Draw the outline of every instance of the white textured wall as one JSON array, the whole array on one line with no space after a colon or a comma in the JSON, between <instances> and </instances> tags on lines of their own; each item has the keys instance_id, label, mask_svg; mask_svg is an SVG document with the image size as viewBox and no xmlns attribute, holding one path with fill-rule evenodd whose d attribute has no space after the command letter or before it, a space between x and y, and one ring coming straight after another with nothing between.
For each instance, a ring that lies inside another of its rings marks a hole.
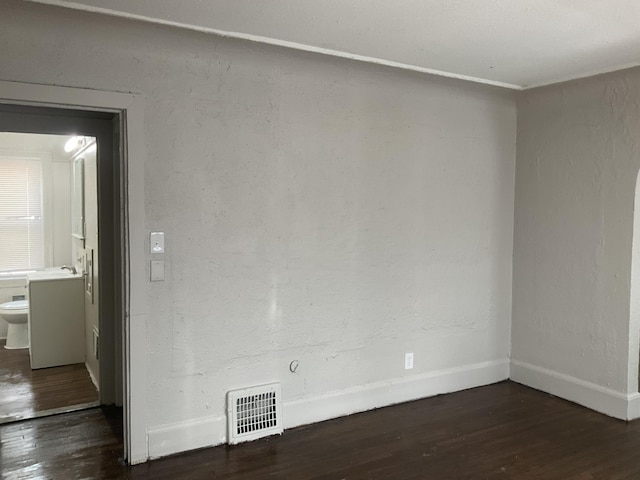
<instances>
[{"instance_id":1,"label":"white textured wall","mask_svg":"<svg viewBox=\"0 0 640 480\"><path fill-rule=\"evenodd\" d=\"M69 161L56 161L55 158L52 164L52 181L53 213L53 266L72 265L71 244L71 167Z\"/></svg>"},{"instance_id":2,"label":"white textured wall","mask_svg":"<svg viewBox=\"0 0 640 480\"><path fill-rule=\"evenodd\" d=\"M513 360L568 376L571 382L584 381L618 392L637 392L638 346L638 320L630 335L630 290L633 216L636 182L640 161L640 68L530 91L521 95L518 102L518 145L516 182L512 354Z\"/></svg>"},{"instance_id":3,"label":"white textured wall","mask_svg":"<svg viewBox=\"0 0 640 480\"><path fill-rule=\"evenodd\" d=\"M146 286L151 308L147 345L134 345L148 353L148 427L225 416L224 395L228 389L271 381L282 381L285 401L303 400L381 382L508 359L510 337L511 273L516 111L512 92L189 32L9 1L0 17L0 79L143 93L147 158L145 162L146 229L166 231L167 281ZM415 353L415 370L403 370L403 356L408 350ZM301 363L296 374L288 372L292 359Z\"/></svg>"}]
</instances>

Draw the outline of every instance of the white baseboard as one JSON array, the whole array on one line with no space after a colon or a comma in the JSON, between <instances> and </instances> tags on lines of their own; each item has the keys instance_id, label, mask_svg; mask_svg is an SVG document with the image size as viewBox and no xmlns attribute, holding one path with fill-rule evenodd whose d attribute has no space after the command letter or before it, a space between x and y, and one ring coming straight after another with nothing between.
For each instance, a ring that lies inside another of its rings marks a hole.
<instances>
[{"instance_id":1,"label":"white baseboard","mask_svg":"<svg viewBox=\"0 0 640 480\"><path fill-rule=\"evenodd\" d=\"M640 393L635 393L633 394L629 394L628 397L627 420L634 420L640 418Z\"/></svg>"},{"instance_id":2,"label":"white baseboard","mask_svg":"<svg viewBox=\"0 0 640 480\"><path fill-rule=\"evenodd\" d=\"M148 438L149 458L153 459L185 451L218 445L226 442L226 416L219 417L208 417L156 427L149 428L147 432Z\"/></svg>"},{"instance_id":3,"label":"white baseboard","mask_svg":"<svg viewBox=\"0 0 640 480\"><path fill-rule=\"evenodd\" d=\"M98 391L99 391L99 385L93 371L88 363L89 362L85 362L85 367L90 376L90 378L92 382Z\"/></svg>"},{"instance_id":4,"label":"white baseboard","mask_svg":"<svg viewBox=\"0 0 640 480\"><path fill-rule=\"evenodd\" d=\"M467 389L499 382L509 378L509 361L505 360L485 362L369 384L331 392L311 398L283 402L283 427L286 429L418 399ZM213 446L226 443L226 416L201 418L147 429L149 455L151 459L195 449Z\"/></svg>"},{"instance_id":5,"label":"white baseboard","mask_svg":"<svg viewBox=\"0 0 640 480\"><path fill-rule=\"evenodd\" d=\"M515 360L511 360L511 380L533 388L573 402L615 418L626 420L640 418L640 393L627 394L567 375Z\"/></svg>"},{"instance_id":6,"label":"white baseboard","mask_svg":"<svg viewBox=\"0 0 640 480\"><path fill-rule=\"evenodd\" d=\"M401 378L369 384L332 392L315 397L287 402L283 406L283 420L285 429L335 418L400 403L495 383L509 378L509 360L499 361L485 362L431 372L425 374Z\"/></svg>"}]
</instances>

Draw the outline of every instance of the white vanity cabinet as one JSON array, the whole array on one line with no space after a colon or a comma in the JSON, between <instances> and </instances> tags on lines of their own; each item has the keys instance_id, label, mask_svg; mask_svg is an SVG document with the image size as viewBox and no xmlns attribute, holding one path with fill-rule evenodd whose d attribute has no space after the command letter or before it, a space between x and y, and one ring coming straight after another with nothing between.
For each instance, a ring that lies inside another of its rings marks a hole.
<instances>
[{"instance_id":1,"label":"white vanity cabinet","mask_svg":"<svg viewBox=\"0 0 640 480\"><path fill-rule=\"evenodd\" d=\"M31 368L36 369L85 362L85 353L84 340L85 336L84 315L84 280L82 276L63 273L56 275L45 272L35 272L28 275L29 305L29 331Z\"/></svg>"}]
</instances>

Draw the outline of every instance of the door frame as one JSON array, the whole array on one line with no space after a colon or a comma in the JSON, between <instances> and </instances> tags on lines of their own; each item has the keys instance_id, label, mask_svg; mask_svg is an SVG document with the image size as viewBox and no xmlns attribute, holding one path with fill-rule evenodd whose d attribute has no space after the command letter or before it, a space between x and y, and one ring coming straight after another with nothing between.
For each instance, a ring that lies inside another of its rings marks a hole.
<instances>
[{"instance_id":1,"label":"door frame","mask_svg":"<svg viewBox=\"0 0 640 480\"><path fill-rule=\"evenodd\" d=\"M120 163L120 209L119 220L122 227L121 246L123 264L122 293L122 354L124 452L125 458L130 464L142 463L148 460L146 405L146 328L149 312L146 290L146 269L144 187L144 158L142 98L136 94L0 81L0 103L30 106L53 107L77 110L98 111L114 113L119 118L120 142L118 146Z\"/></svg>"}]
</instances>

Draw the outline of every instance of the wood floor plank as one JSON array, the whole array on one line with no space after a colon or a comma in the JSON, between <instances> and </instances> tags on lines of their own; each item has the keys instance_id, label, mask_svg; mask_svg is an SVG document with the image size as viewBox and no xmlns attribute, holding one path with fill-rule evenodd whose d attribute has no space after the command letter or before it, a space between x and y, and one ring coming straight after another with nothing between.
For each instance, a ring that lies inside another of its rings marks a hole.
<instances>
[{"instance_id":1,"label":"wood floor plank","mask_svg":"<svg viewBox=\"0 0 640 480\"><path fill-rule=\"evenodd\" d=\"M28 349L9 350L4 348L5 340L0 340L0 423L18 419L33 418L52 411L70 410L74 407L98 403L98 392L93 383L84 364L78 364L31 370Z\"/></svg>"},{"instance_id":2,"label":"wood floor plank","mask_svg":"<svg viewBox=\"0 0 640 480\"><path fill-rule=\"evenodd\" d=\"M0 456L2 478L85 478L89 479L116 478L139 480L209 479L260 480L268 479L315 480L365 479L506 480L627 480L640 478L640 422L624 423L554 397L511 382L503 383L403 404L285 431L284 435L235 446L221 446L169 457L133 467L122 466L121 417L118 410L92 410L0 426Z\"/></svg>"}]
</instances>

